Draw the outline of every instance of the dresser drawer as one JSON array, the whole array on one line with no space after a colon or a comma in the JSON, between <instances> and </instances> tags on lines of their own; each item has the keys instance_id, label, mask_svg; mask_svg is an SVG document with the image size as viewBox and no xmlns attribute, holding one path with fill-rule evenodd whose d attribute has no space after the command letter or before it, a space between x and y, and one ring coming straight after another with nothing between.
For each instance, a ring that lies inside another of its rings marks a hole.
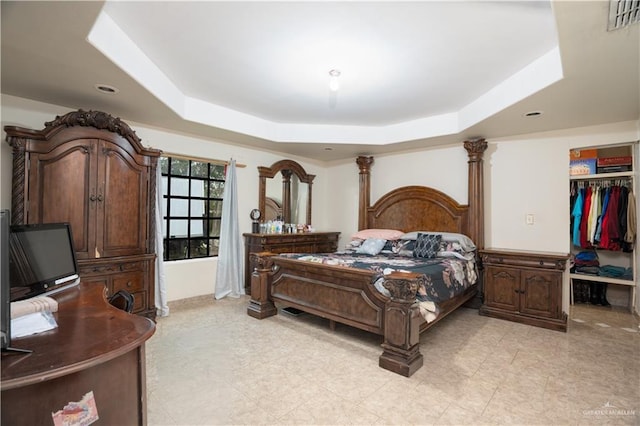
<instances>
[{"instance_id":1,"label":"dresser drawer","mask_svg":"<svg viewBox=\"0 0 640 426\"><path fill-rule=\"evenodd\" d=\"M130 272L118 275L114 277L112 281L113 289L113 294L120 290L125 290L131 293L138 292L144 290L144 275L142 271L138 272Z\"/></svg>"},{"instance_id":2,"label":"dresser drawer","mask_svg":"<svg viewBox=\"0 0 640 426\"><path fill-rule=\"evenodd\" d=\"M153 285L155 255L144 255L133 258L106 258L78 261L78 265L81 281L86 282L99 283L107 288L107 298L121 290L125 290L134 296L134 304L133 313L144 315L155 319L155 311Z\"/></svg>"}]
</instances>

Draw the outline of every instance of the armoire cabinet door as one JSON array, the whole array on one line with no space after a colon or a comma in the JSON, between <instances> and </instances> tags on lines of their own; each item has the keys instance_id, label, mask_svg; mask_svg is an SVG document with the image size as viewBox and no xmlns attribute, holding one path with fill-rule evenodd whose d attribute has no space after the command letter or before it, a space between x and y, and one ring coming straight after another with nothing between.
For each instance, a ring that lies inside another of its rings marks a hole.
<instances>
[{"instance_id":1,"label":"armoire cabinet door","mask_svg":"<svg viewBox=\"0 0 640 426\"><path fill-rule=\"evenodd\" d=\"M98 176L98 190L97 243L98 257L108 257L141 254L146 252L146 243L148 231L148 224L147 220L149 193L148 167L137 163L135 157L125 150L114 144L104 141L100 141L99 149Z\"/></svg>"},{"instance_id":2,"label":"armoire cabinet door","mask_svg":"<svg viewBox=\"0 0 640 426\"><path fill-rule=\"evenodd\" d=\"M26 223L46 223L67 222L71 224L77 259L85 259L93 257L93 252L95 244L95 226L88 226L95 221L95 204L91 201L97 176L95 164L96 156L91 154L95 144L95 140L79 139L59 146L47 153L32 153L29 160L28 186L29 190Z\"/></svg>"}]
</instances>

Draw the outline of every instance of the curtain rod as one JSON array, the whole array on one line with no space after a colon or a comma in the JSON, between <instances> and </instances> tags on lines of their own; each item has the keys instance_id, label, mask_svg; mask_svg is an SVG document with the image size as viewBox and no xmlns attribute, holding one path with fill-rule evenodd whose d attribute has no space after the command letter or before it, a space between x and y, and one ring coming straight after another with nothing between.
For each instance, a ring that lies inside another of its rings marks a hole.
<instances>
[{"instance_id":1,"label":"curtain rod","mask_svg":"<svg viewBox=\"0 0 640 426\"><path fill-rule=\"evenodd\" d=\"M181 159L187 160L204 162L213 164L222 165L227 165L231 163L229 161L210 159L202 157L189 156L185 155L162 151L161 155L164 156ZM245 168L247 165L239 163L236 162L236 168Z\"/></svg>"}]
</instances>

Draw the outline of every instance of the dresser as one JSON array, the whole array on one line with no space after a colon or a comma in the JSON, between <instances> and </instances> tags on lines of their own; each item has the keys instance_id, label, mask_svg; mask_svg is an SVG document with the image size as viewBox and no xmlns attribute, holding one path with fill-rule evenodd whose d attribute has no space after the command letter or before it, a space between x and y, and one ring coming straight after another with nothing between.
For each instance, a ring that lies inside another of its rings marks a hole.
<instances>
[{"instance_id":1,"label":"dresser","mask_svg":"<svg viewBox=\"0 0 640 426\"><path fill-rule=\"evenodd\" d=\"M495 249L480 250L484 273L484 302L480 309L480 314L560 331L567 331L567 316L562 309L562 283L568 254Z\"/></svg>"},{"instance_id":2,"label":"dresser","mask_svg":"<svg viewBox=\"0 0 640 426\"><path fill-rule=\"evenodd\" d=\"M135 299L134 312L155 320L154 282L155 256L155 175L160 151L144 147L136 134L126 123L104 112L79 110L54 118L41 130L26 129L14 126L5 126L7 141L13 149L12 224L30 224L68 222L71 226L78 267L82 281L104 285L110 295L124 289L133 294Z\"/></svg>"},{"instance_id":3,"label":"dresser","mask_svg":"<svg viewBox=\"0 0 640 426\"><path fill-rule=\"evenodd\" d=\"M251 283L251 275L255 267L250 257L250 253L269 252L277 254L282 253L329 253L337 251L339 232L312 232L308 233L292 233L270 234L248 233L243 234L245 245L245 292L250 295Z\"/></svg>"}]
</instances>

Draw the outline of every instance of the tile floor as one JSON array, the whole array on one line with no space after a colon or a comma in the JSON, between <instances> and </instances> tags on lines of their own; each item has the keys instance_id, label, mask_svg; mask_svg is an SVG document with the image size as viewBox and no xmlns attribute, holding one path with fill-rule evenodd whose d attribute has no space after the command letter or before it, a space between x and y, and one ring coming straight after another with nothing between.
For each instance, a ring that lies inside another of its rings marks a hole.
<instances>
[{"instance_id":1,"label":"tile floor","mask_svg":"<svg viewBox=\"0 0 640 426\"><path fill-rule=\"evenodd\" d=\"M171 303L171 316L158 319L156 333L147 343L148 424L153 425L485 425L503 424L540 425L640 424L640 331L638 318L621 310L583 305L572 305L567 334L477 315L477 310L459 309L421 336L421 351L425 358L424 366L408 379L377 367L380 337L340 325L332 332L326 320L304 314L296 317L284 313L258 321L246 314L248 298L215 300L210 296Z\"/></svg>"}]
</instances>

